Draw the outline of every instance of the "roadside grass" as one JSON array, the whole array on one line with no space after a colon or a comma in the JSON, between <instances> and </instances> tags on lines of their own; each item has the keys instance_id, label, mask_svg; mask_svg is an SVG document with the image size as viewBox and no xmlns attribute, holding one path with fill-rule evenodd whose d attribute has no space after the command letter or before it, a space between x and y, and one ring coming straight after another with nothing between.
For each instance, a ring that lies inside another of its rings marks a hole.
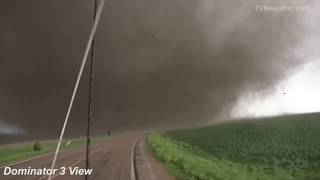
<instances>
[{"instance_id":1,"label":"roadside grass","mask_svg":"<svg viewBox=\"0 0 320 180\"><path fill-rule=\"evenodd\" d=\"M41 148L43 148L39 151L33 151L33 143L29 143L22 147L18 147L14 148L7 147L2 149L0 149L0 166L2 166L13 162L30 158L45 154L51 152L52 152L56 149L57 143L58 142L41 142L40 140ZM84 147L86 140L84 139L73 139L69 145L65 145L70 140L64 140L61 145L60 149L62 150L75 148ZM94 137L91 142L94 143L107 139L104 137Z\"/></svg>"},{"instance_id":2,"label":"roadside grass","mask_svg":"<svg viewBox=\"0 0 320 180\"><path fill-rule=\"evenodd\" d=\"M148 137L148 143L153 152L178 179L187 180L253 180L287 180L291 179L306 180L316 180L320 178L320 114L304 114L306 115L285 116L261 119L253 121L235 122L222 124L201 128L172 131L161 135L153 134Z\"/></svg>"}]
</instances>

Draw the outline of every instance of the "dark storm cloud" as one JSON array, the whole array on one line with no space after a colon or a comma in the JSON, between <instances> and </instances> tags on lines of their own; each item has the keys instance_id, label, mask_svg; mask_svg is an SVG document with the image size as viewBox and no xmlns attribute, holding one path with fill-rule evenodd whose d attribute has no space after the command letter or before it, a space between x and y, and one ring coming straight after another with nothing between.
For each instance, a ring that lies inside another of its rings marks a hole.
<instances>
[{"instance_id":1,"label":"dark storm cloud","mask_svg":"<svg viewBox=\"0 0 320 180\"><path fill-rule=\"evenodd\" d=\"M94 94L94 122L93 127L98 133L110 127L116 130L125 130L152 127L174 127L192 125L210 121L221 114L222 110L232 106L245 91L257 91L270 89L276 83L304 62L294 56L293 52L304 40L303 14L273 13L262 13L255 10L255 1L191 0L118 0L107 2L97 33ZM71 0L67 1L44 0L6 0L0 2L1 41L0 46L0 117L15 120L8 123L21 127L34 136L54 137L58 135L66 110L90 28L92 15L92 1ZM74 135L79 135L85 131L87 88L88 80L86 72L80 88L67 132ZM298 1L286 1L302 5Z\"/></svg>"}]
</instances>

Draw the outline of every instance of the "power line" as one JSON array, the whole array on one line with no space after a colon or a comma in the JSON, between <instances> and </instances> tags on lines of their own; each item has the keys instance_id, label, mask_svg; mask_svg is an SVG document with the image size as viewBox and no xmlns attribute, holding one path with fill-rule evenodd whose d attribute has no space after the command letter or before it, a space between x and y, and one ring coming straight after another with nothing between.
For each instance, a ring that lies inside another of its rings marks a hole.
<instances>
[{"instance_id":1,"label":"power line","mask_svg":"<svg viewBox=\"0 0 320 180\"><path fill-rule=\"evenodd\" d=\"M93 39L91 47L91 56L89 77L89 81L88 100L88 111L87 128L87 132L86 151L86 169L89 169L89 157L91 140L90 137L90 129L92 114L92 107L93 89L93 71L94 59L95 37L93 37ZM97 0L94 0L94 8L93 17L93 21L95 21L96 16ZM85 176L85 180L87 180L89 179L89 175L86 174Z\"/></svg>"},{"instance_id":2,"label":"power line","mask_svg":"<svg viewBox=\"0 0 320 180\"><path fill-rule=\"evenodd\" d=\"M61 144L64 134L66 127L70 114L73 104L78 88L82 75L84 67L86 63L87 59L93 40L99 22L103 9L105 1L106 0L101 0L97 9L96 17L93 24L92 28L90 32L89 38L82 61L80 68L75 85L70 102L68 108L66 116L64 122L61 132L60 136L55 153L52 163L51 167L51 171L53 171L60 148ZM51 173L48 178L48 180L51 180L51 175L52 177Z\"/></svg>"}]
</instances>

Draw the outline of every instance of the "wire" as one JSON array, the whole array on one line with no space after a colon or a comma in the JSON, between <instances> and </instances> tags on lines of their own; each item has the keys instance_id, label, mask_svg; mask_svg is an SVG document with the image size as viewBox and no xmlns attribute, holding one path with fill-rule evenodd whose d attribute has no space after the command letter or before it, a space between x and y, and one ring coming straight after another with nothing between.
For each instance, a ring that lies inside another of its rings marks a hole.
<instances>
[{"instance_id":1,"label":"wire","mask_svg":"<svg viewBox=\"0 0 320 180\"><path fill-rule=\"evenodd\" d=\"M66 116L64 122L61 132L60 136L55 153L52 163L51 167L51 171L53 171L57 159L61 144L61 142L63 138L66 127L70 114L73 104L75 96L77 92L78 88L82 75L84 67L86 63L87 59L93 40L94 36L96 32L97 27L102 13L105 1L106 0L101 0L98 7L97 11L96 18L94 21L92 28L90 32L89 38L85 51L82 61L81 65L77 78L75 86L73 92L68 108ZM48 180L51 180L51 175L53 174L50 174L48 178Z\"/></svg>"}]
</instances>

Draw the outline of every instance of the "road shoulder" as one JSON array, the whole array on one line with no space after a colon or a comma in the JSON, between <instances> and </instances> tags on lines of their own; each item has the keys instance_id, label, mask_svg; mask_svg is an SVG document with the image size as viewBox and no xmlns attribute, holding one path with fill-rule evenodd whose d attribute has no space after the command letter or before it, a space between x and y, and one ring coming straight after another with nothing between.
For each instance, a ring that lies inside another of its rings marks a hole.
<instances>
[{"instance_id":1,"label":"road shoulder","mask_svg":"<svg viewBox=\"0 0 320 180\"><path fill-rule=\"evenodd\" d=\"M175 178L171 175L169 173L157 159L155 158L150 150L147 146L146 138L142 138L138 143L135 150L135 160L137 176L137 180L175 180Z\"/></svg>"}]
</instances>

